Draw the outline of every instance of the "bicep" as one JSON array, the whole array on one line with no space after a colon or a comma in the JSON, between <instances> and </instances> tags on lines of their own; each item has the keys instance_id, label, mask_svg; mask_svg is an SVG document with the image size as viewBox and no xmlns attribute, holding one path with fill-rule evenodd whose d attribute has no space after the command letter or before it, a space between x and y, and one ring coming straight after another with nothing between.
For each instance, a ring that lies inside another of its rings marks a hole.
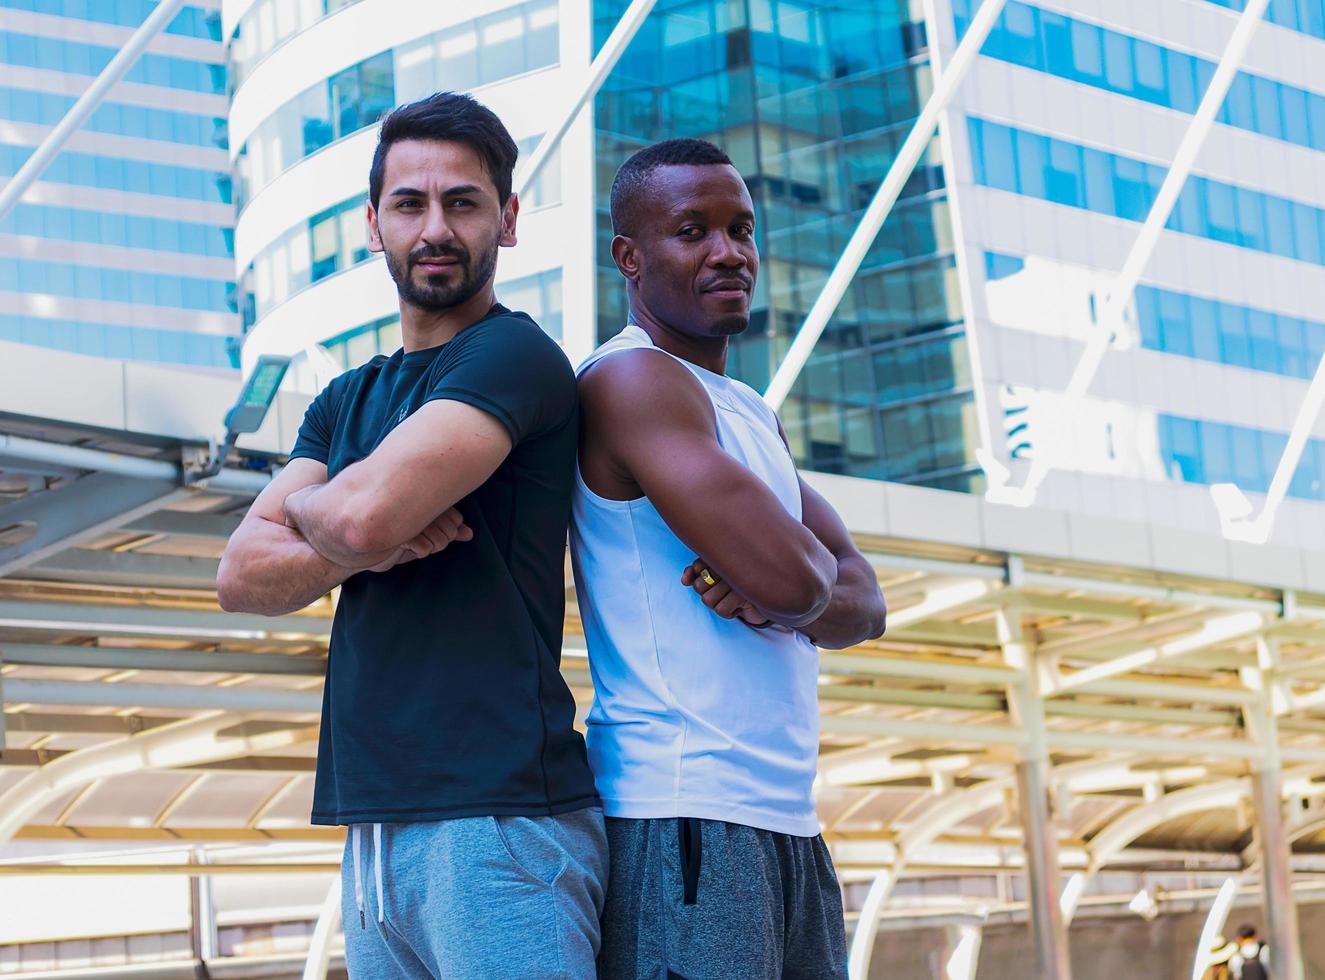
<instances>
[{"instance_id":1,"label":"bicep","mask_svg":"<svg viewBox=\"0 0 1325 980\"><path fill-rule=\"evenodd\" d=\"M802 508L802 522L815 536L839 561L848 558L864 559L841 518L825 498L800 478L800 489Z\"/></svg>"}]
</instances>

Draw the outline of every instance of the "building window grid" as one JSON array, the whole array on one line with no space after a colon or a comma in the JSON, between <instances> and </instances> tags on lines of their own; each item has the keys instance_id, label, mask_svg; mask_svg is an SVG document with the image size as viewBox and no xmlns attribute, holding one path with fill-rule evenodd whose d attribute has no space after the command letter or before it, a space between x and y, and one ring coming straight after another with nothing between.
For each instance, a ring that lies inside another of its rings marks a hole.
<instances>
[{"instance_id":1,"label":"building window grid","mask_svg":"<svg viewBox=\"0 0 1325 980\"><path fill-rule=\"evenodd\" d=\"M83 126L89 131L151 140L225 149L227 144L227 124L225 118L111 102L105 102L95 110ZM0 86L0 118L16 122L50 126L57 124L75 102L75 98L55 93L19 88Z\"/></svg>"},{"instance_id":2,"label":"building window grid","mask_svg":"<svg viewBox=\"0 0 1325 980\"><path fill-rule=\"evenodd\" d=\"M233 258L233 230L227 227L139 215L69 208L63 205L44 205L19 203L0 226L0 233L35 237L64 241L222 258Z\"/></svg>"},{"instance_id":3,"label":"building window grid","mask_svg":"<svg viewBox=\"0 0 1325 980\"><path fill-rule=\"evenodd\" d=\"M223 368L238 367L234 357L238 350L233 338L190 331L179 331L111 324L94 323L58 318L0 314L0 341L8 341L95 356Z\"/></svg>"},{"instance_id":4,"label":"building window grid","mask_svg":"<svg viewBox=\"0 0 1325 980\"><path fill-rule=\"evenodd\" d=\"M94 76L100 73L118 52L118 48L47 36L0 30L0 63L16 66L62 72L75 75ZM225 65L147 52L142 54L125 76L127 82L218 95L225 95Z\"/></svg>"},{"instance_id":5,"label":"building window grid","mask_svg":"<svg viewBox=\"0 0 1325 980\"><path fill-rule=\"evenodd\" d=\"M141 24L156 6L156 0L0 0L0 7L99 23L135 28ZM221 42L221 11L185 5L176 15L163 31L168 34Z\"/></svg>"},{"instance_id":6,"label":"building window grid","mask_svg":"<svg viewBox=\"0 0 1325 980\"><path fill-rule=\"evenodd\" d=\"M25 258L12 258L0 264L0 291L30 294L47 294L77 299L141 304L173 308L224 313L235 312L233 283L202 278L117 269Z\"/></svg>"},{"instance_id":7,"label":"building window grid","mask_svg":"<svg viewBox=\"0 0 1325 980\"><path fill-rule=\"evenodd\" d=\"M1086 85L1190 114L1194 113L1216 67L1213 62L1013 0L1006 8L981 50L983 55ZM1231 86L1217 120L1230 126L1325 152L1325 96L1257 76L1239 72ZM974 0L954 0L954 12L959 34L969 25Z\"/></svg>"},{"instance_id":8,"label":"building window grid","mask_svg":"<svg viewBox=\"0 0 1325 980\"><path fill-rule=\"evenodd\" d=\"M556 0L533 0L447 29L371 57L311 87L278 108L261 123L241 149L236 162L240 210L281 173L327 145L377 122L396 105L441 90L466 90L554 65L559 59ZM449 40L466 39L465 50L448 48ZM510 21L512 30L494 28Z\"/></svg>"},{"instance_id":9,"label":"building window grid","mask_svg":"<svg viewBox=\"0 0 1325 980\"><path fill-rule=\"evenodd\" d=\"M1137 222L1143 221L1163 179L1163 167L969 116L974 176L978 184ZM1169 230L1318 265L1325 265L1325 209L1201 177L1190 177L1168 222ZM1074 174L1074 180L1050 179L1048 160L1051 154Z\"/></svg>"},{"instance_id":10,"label":"building window grid","mask_svg":"<svg viewBox=\"0 0 1325 980\"><path fill-rule=\"evenodd\" d=\"M231 203L231 180L227 173L119 157L66 151L61 153L41 175L41 180L47 182L226 204ZM0 143L0 177L14 176L33 151L34 147Z\"/></svg>"},{"instance_id":11,"label":"building window grid","mask_svg":"<svg viewBox=\"0 0 1325 980\"><path fill-rule=\"evenodd\" d=\"M1267 20L1279 26L1320 38L1325 39L1325 0L1271 0L1266 16ZM1208 0L1206 1L1240 13L1246 7L1246 0Z\"/></svg>"},{"instance_id":12,"label":"building window grid","mask_svg":"<svg viewBox=\"0 0 1325 980\"><path fill-rule=\"evenodd\" d=\"M238 88L261 62L285 41L307 29L327 15L354 4L360 0L257 0L240 19L230 42L231 91Z\"/></svg>"},{"instance_id":13,"label":"building window grid","mask_svg":"<svg viewBox=\"0 0 1325 980\"><path fill-rule=\"evenodd\" d=\"M1169 476L1175 481L1206 485L1231 481L1247 492L1266 493L1287 442L1287 434L1207 420L1160 414L1157 418L1161 454ZM1288 488L1289 496L1310 500L1325 500L1325 441L1310 438Z\"/></svg>"}]
</instances>

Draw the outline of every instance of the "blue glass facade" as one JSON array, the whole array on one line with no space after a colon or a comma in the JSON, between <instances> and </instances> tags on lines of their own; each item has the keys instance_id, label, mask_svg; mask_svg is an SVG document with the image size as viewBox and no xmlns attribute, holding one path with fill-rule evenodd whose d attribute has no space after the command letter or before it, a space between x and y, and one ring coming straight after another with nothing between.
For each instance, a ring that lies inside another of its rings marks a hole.
<instances>
[{"instance_id":1,"label":"blue glass facade","mask_svg":"<svg viewBox=\"0 0 1325 980\"><path fill-rule=\"evenodd\" d=\"M0 7L99 23L137 28L156 6L156 0L0 0ZM187 5L179 11L165 29L167 34L217 41L221 41L221 19L220 12Z\"/></svg>"},{"instance_id":2,"label":"blue glass facade","mask_svg":"<svg viewBox=\"0 0 1325 980\"><path fill-rule=\"evenodd\" d=\"M1193 114L1217 66L1213 62L1019 2L1009 2L981 50L983 55L1043 72L1077 83ZM1325 96L1258 76L1240 72L1234 79L1218 117L1220 123L1318 150L1325 150ZM959 33L964 31L975 5L974 0L953 0Z\"/></svg>"},{"instance_id":3,"label":"blue glass facade","mask_svg":"<svg viewBox=\"0 0 1325 980\"><path fill-rule=\"evenodd\" d=\"M1143 221L1164 178L1164 167L972 117L969 122L975 180L980 184L1068 206L1135 221ZM1325 265L1325 209L1202 177L1190 177L1186 183L1167 227L1174 231L1318 265Z\"/></svg>"},{"instance_id":4,"label":"blue glass facade","mask_svg":"<svg viewBox=\"0 0 1325 980\"><path fill-rule=\"evenodd\" d=\"M1271 0L1266 15L1268 21L1282 27L1325 39L1325 0ZM1239 12L1245 8L1247 0L1205 0L1209 2Z\"/></svg>"},{"instance_id":5,"label":"blue glass facade","mask_svg":"<svg viewBox=\"0 0 1325 980\"><path fill-rule=\"evenodd\" d=\"M1325 323L1243 305L1228 303L1169 289L1140 285L1135 289L1134 304L1138 332L1142 348L1306 380L1311 378L1325 350ZM997 252L985 252L985 279L995 281L1017 274L1025 267L1022 258Z\"/></svg>"},{"instance_id":6,"label":"blue glass facade","mask_svg":"<svg viewBox=\"0 0 1325 980\"><path fill-rule=\"evenodd\" d=\"M70 151L58 155L41 176L44 182L122 191L225 204L231 203L231 180L227 173L121 157ZM0 143L0 176L12 177L33 152L33 147Z\"/></svg>"},{"instance_id":7,"label":"blue glass facade","mask_svg":"<svg viewBox=\"0 0 1325 980\"><path fill-rule=\"evenodd\" d=\"M1158 418L1161 455L1172 479L1199 484L1234 483L1247 492L1266 492L1287 443L1286 434L1198 419L1161 414ZM1289 496L1315 500L1325 498L1325 442L1312 438L1307 443L1288 490Z\"/></svg>"},{"instance_id":8,"label":"blue glass facade","mask_svg":"<svg viewBox=\"0 0 1325 980\"><path fill-rule=\"evenodd\" d=\"M118 52L118 48L9 31L0 31L0 63L60 72L82 76L94 76L100 73ZM223 63L207 63L149 52L142 54L124 77L129 82L214 94L225 94L225 71Z\"/></svg>"},{"instance_id":9,"label":"blue glass facade","mask_svg":"<svg viewBox=\"0 0 1325 980\"><path fill-rule=\"evenodd\" d=\"M43 205L19 203L0 225L0 233L4 233L92 244L113 242L123 247L222 258L233 257L233 230L227 227L140 215L70 208L62 205Z\"/></svg>"},{"instance_id":10,"label":"blue glass facade","mask_svg":"<svg viewBox=\"0 0 1325 980\"><path fill-rule=\"evenodd\" d=\"M625 289L610 257L608 194L615 169L635 150L658 140L689 135L721 144L744 176L755 204L762 265L750 330L734 342L728 369L761 391L813 303L917 114L928 83L928 46L918 5L898 0L660 0L596 100L598 336L614 335L626 322ZM936 143L916 170L781 412L793 454L807 468L961 489L972 487L971 438L974 413L943 172ZM595 0L595 36L600 45L626 8L625 0Z\"/></svg>"},{"instance_id":11,"label":"blue glass facade","mask_svg":"<svg viewBox=\"0 0 1325 980\"><path fill-rule=\"evenodd\" d=\"M233 231L226 120L218 115L136 104L155 100L140 85L175 94L168 104L199 105L201 96L219 104L226 82L219 11L186 5L172 19L163 38L142 54L125 78L133 84L99 106L76 135L75 148L61 152L40 176L41 191L21 200L0 225L9 258L0 264L0 338L99 356L229 368L236 366L237 347L223 334L229 325L239 334L232 279ZM0 64L15 67L14 84L0 87L0 119L9 121L0 140L0 177L13 177L30 157L45 131L63 119L79 91L117 54L117 38L126 38L156 6L155 0L0 0ZM211 276L197 274L212 267L223 271Z\"/></svg>"},{"instance_id":12,"label":"blue glass facade","mask_svg":"<svg viewBox=\"0 0 1325 980\"><path fill-rule=\"evenodd\" d=\"M83 128L91 132L207 147L226 148L226 120L218 117L106 101L92 113ZM0 119L46 126L55 126L74 103L75 98L61 94L14 87L0 86Z\"/></svg>"},{"instance_id":13,"label":"blue glass facade","mask_svg":"<svg viewBox=\"0 0 1325 980\"><path fill-rule=\"evenodd\" d=\"M226 368L237 367L238 347L233 338L186 331L166 330L42 317L0 314L0 339L96 356Z\"/></svg>"},{"instance_id":14,"label":"blue glass facade","mask_svg":"<svg viewBox=\"0 0 1325 980\"><path fill-rule=\"evenodd\" d=\"M67 262L17 258L0 263L0 291L44 294L86 300L94 300L223 313L233 311L233 284L216 280L167 274L71 264Z\"/></svg>"}]
</instances>

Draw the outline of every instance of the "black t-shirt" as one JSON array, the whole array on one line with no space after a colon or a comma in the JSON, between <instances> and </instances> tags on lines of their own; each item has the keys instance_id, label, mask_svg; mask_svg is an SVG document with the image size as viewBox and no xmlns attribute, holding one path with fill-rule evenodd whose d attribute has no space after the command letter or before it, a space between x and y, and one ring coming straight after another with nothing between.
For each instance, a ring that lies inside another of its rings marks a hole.
<instances>
[{"instance_id":1,"label":"black t-shirt","mask_svg":"<svg viewBox=\"0 0 1325 980\"><path fill-rule=\"evenodd\" d=\"M326 462L330 477L369 455L393 427L429 400L453 398L491 414L508 430L514 447L490 479L456 505L475 534L471 542L455 542L437 554L380 572L359 572L344 582L333 625L324 698L312 819L315 824L423 821L479 815L548 815L598 804L582 737L573 729L574 701L559 671L565 602L564 555L576 456L577 408L574 374L563 352L528 316L495 305L485 317L440 347L379 357L333 380L308 409L292 455Z\"/></svg>"}]
</instances>

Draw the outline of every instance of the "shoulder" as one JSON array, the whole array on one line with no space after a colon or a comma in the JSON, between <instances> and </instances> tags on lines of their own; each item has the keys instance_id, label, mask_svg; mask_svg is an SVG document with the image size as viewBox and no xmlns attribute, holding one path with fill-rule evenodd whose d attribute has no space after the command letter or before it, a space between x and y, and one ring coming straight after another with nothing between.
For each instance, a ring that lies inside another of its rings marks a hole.
<instances>
[{"instance_id":1,"label":"shoulder","mask_svg":"<svg viewBox=\"0 0 1325 980\"><path fill-rule=\"evenodd\" d=\"M508 370L518 371L525 366L535 367L554 376L574 376L569 360L560 345L530 318L526 314L506 312L489 317L460 333L452 342L461 357L499 358Z\"/></svg>"},{"instance_id":2,"label":"shoulder","mask_svg":"<svg viewBox=\"0 0 1325 980\"><path fill-rule=\"evenodd\" d=\"M654 428L664 425L702 424L707 430L712 428L714 417L712 403L699 380L685 367L668 354L652 348L634 348L612 352L591 364L579 375L579 393L584 412L595 422L594 416L609 417L625 426Z\"/></svg>"}]
</instances>

